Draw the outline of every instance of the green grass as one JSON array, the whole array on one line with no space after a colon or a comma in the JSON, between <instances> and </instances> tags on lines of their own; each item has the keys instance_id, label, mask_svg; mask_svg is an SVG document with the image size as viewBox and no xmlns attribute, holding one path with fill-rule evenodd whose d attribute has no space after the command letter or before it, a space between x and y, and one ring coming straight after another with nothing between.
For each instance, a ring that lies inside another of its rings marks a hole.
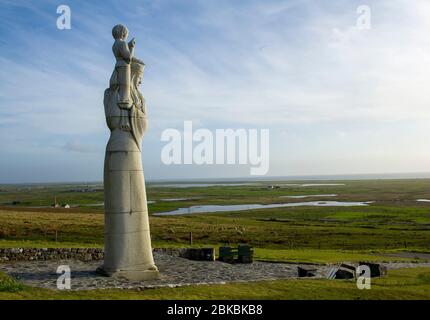
<instances>
[{"instance_id":1,"label":"green grass","mask_svg":"<svg viewBox=\"0 0 430 320\"><path fill-rule=\"evenodd\" d=\"M411 179L403 180L323 181L306 181L306 183L345 183L339 186L315 186L311 187L283 186L279 189L269 190L265 186L272 184L278 185L284 182L262 182L258 185L229 187L219 186L200 188L160 188L147 184L148 199L157 201L149 206L152 242L154 247L180 247L189 246L189 233L193 234L193 246L218 246L226 244L234 245L245 243L255 246L256 259L291 262L334 263L359 260L380 261L403 261L408 259L388 257L382 254L401 251L430 252L430 203L416 202L419 198L430 199L430 179ZM0 247L101 247L103 243L103 208L87 206L104 201L101 186L95 192L75 192L83 186L58 184L39 186L0 186ZM156 217L151 214L195 205L263 203L261 204L327 200L348 201L375 201L371 205L359 207L293 207L193 215ZM296 297L294 292L287 293L283 291L294 290L300 295L301 290L295 281L277 282L270 284L239 284L219 287L213 286L215 295L228 288L240 297L252 296L256 286L264 285L270 297ZM310 297L312 286L328 287L327 298L333 297L349 287L350 283L317 281L296 282L308 287ZM120 293L113 291L98 291L93 293L51 293L60 297L74 294L96 298L104 296L111 297L142 295L136 292ZM149 292L145 295L156 297L157 292L186 292L190 296L205 296L198 288L180 288ZM69 209L34 208L34 206L49 206L53 201L55 195L59 203L68 203L80 207ZM318 198L290 199L282 195L339 194L332 198ZM27 288L13 294L21 295L46 295L43 290ZM413 298L412 290L405 292L393 285L391 292ZM417 294L428 285L416 279L427 276L415 276ZM191 200L166 202L160 200L167 198L191 198L196 198ZM403 285L411 287L412 279L405 276L408 280ZM389 286L388 279L381 279L376 281ZM303 183L303 181L287 181L283 183ZM12 201L19 201L19 205L11 206ZM374 294L360 292L357 297L364 298L362 294ZM395 273L402 280L402 273Z\"/></svg>"},{"instance_id":2,"label":"green grass","mask_svg":"<svg viewBox=\"0 0 430 320\"><path fill-rule=\"evenodd\" d=\"M406 179L402 180L373 180L341 181L271 181L261 182L257 185L247 186L219 187L215 186L203 188L161 188L149 183L147 187L148 199L158 201L150 205L151 213L195 204L224 204L247 203L256 203L266 203L296 201L303 201L300 199L278 198L287 195L305 195L335 193L339 196L335 198L321 198L321 200L364 201L397 202L396 206L402 202L411 201L420 198L430 198L430 179ZM33 206L48 206L53 203L55 195L58 203L68 203L72 205L85 205L103 202L102 184L95 186L96 192L76 192L87 185L71 184L48 184L44 185L0 185L0 203L6 204L16 201L20 201L20 206L26 207ZM267 190L266 186L271 184L280 185L284 183L342 183L346 185L332 186L315 186L311 187L289 186L284 186L279 189ZM200 199L174 202L163 202L158 200L166 198L179 198L200 197ZM86 207L79 210L90 210L102 213L102 207ZM422 203L417 205L428 208L428 204ZM312 198L313 201L319 198Z\"/></svg>"},{"instance_id":3,"label":"green grass","mask_svg":"<svg viewBox=\"0 0 430 320\"><path fill-rule=\"evenodd\" d=\"M351 262L368 261L379 262L398 261L419 262L419 259L413 259L385 256L380 253L365 252L359 251L329 250L307 249L277 249L255 248L255 259L263 261L307 263L322 264L332 264L344 262Z\"/></svg>"},{"instance_id":4,"label":"green grass","mask_svg":"<svg viewBox=\"0 0 430 320\"><path fill-rule=\"evenodd\" d=\"M53 241L33 240L10 240L0 239L0 248L99 248L104 246L99 243L93 243L71 242L57 242Z\"/></svg>"},{"instance_id":5,"label":"green grass","mask_svg":"<svg viewBox=\"0 0 430 320\"><path fill-rule=\"evenodd\" d=\"M257 247L264 247L276 249L296 249L301 248L346 250L393 249L408 247L427 249L430 243L430 224L415 221L416 208L404 208L400 213L397 207L376 207L355 208L363 212L355 214L352 208L283 208L243 212L169 217L150 217L152 239L156 246L171 244L184 246L189 244L189 232L193 233L194 244L207 245L247 243ZM82 246L100 246L103 242L103 215L98 213L77 213L61 211L51 212L25 212L17 210L3 209L0 213L0 239L11 241L53 242L57 233L57 245L72 243ZM393 218L383 220L374 218L371 211L389 211ZM334 214L351 215L350 220L328 220L327 217ZM368 220L357 218L357 214L363 215L368 213Z\"/></svg>"},{"instance_id":6,"label":"green grass","mask_svg":"<svg viewBox=\"0 0 430 320\"><path fill-rule=\"evenodd\" d=\"M260 261L296 263L331 264L332 263L365 261L384 262L422 262L422 260L415 258L390 257L383 254L402 252L397 250L381 251L374 252L370 250L364 251L340 250L303 249L278 249L258 248L254 248L254 259ZM81 243L63 243L36 241L38 242L26 241L14 241L0 240L0 248L71 248L90 247L99 248L103 246L99 245L88 246ZM194 244L186 247L215 247L217 255L218 253L218 248L221 244L215 246L210 244L204 245ZM161 248L168 248L183 247L177 244L168 244L154 247ZM419 252L418 249L413 251Z\"/></svg>"},{"instance_id":7,"label":"green grass","mask_svg":"<svg viewBox=\"0 0 430 320\"><path fill-rule=\"evenodd\" d=\"M14 279L2 273L0 273L0 294L3 292L13 293L24 289L24 286L18 282Z\"/></svg>"},{"instance_id":8,"label":"green grass","mask_svg":"<svg viewBox=\"0 0 430 320\"><path fill-rule=\"evenodd\" d=\"M387 277L372 280L371 290L361 290L357 289L355 282L350 280L328 280L324 279L316 280L308 279L237 283L221 285L205 285L174 288L147 289L142 291L109 289L103 290L79 291L60 291L23 287L16 291L12 285L11 292L0 292L0 299L137 299L221 299L230 300L253 299L313 299L331 299L354 300L377 299L430 299L430 268L415 268L407 269L392 270Z\"/></svg>"}]
</instances>

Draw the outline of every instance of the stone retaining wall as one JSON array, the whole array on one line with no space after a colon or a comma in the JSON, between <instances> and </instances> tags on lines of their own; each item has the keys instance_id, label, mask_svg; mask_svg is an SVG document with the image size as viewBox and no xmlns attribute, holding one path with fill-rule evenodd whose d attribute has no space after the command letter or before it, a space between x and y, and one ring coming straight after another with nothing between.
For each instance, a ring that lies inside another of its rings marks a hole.
<instances>
[{"instance_id":1,"label":"stone retaining wall","mask_svg":"<svg viewBox=\"0 0 430 320\"><path fill-rule=\"evenodd\" d=\"M0 248L0 261L21 261L44 260L77 259L76 260L90 261L102 260L104 255L102 248ZM208 250L208 248L199 249L191 248L154 248L153 251L159 253L166 254L172 256L181 257L196 260L207 260L201 257L205 256L199 253L200 250Z\"/></svg>"},{"instance_id":2,"label":"stone retaining wall","mask_svg":"<svg viewBox=\"0 0 430 320\"><path fill-rule=\"evenodd\" d=\"M43 260L47 260L74 259L86 261L100 260L103 259L103 249L99 248L0 248L0 261L20 261Z\"/></svg>"},{"instance_id":3,"label":"stone retaining wall","mask_svg":"<svg viewBox=\"0 0 430 320\"><path fill-rule=\"evenodd\" d=\"M209 248L154 248L153 251L159 253L185 258L190 260L211 261L215 261L215 248Z\"/></svg>"}]
</instances>

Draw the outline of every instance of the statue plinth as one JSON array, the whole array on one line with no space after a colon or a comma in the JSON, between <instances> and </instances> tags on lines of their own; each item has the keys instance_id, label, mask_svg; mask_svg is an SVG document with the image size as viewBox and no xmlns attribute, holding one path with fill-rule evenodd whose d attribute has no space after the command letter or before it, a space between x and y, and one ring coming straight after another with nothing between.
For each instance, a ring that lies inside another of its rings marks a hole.
<instances>
[{"instance_id":1,"label":"statue plinth","mask_svg":"<svg viewBox=\"0 0 430 320\"><path fill-rule=\"evenodd\" d=\"M121 279L122 278L129 279L127 280L137 281L154 280L159 279L159 271L157 270L133 270L115 271L109 272L111 271L106 271L103 267L99 267L96 271L98 273L104 276Z\"/></svg>"}]
</instances>

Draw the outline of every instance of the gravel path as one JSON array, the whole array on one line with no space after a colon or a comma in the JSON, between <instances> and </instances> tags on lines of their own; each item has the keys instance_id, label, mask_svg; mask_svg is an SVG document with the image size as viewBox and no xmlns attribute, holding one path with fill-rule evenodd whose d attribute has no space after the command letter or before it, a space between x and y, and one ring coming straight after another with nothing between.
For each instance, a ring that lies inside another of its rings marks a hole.
<instances>
[{"instance_id":1,"label":"gravel path","mask_svg":"<svg viewBox=\"0 0 430 320\"><path fill-rule=\"evenodd\" d=\"M146 288L169 287L183 286L197 284L221 284L229 282L246 282L264 280L291 279L297 277L297 268L300 264L257 262L250 264L229 264L221 262L193 261L165 254L154 252L154 257L161 274L160 280L142 281L131 281L123 279L117 279L101 276L94 272L102 261L85 262L77 260L18 261L1 263L0 270L18 279L25 284L31 286L56 289L56 282L59 275L56 272L58 265L69 265L71 270L71 290L78 290L101 289L112 288L133 289L140 290ZM430 267L430 263L388 263L388 269L425 266ZM324 278L331 267L327 265L315 265L318 271L315 278Z\"/></svg>"}]
</instances>

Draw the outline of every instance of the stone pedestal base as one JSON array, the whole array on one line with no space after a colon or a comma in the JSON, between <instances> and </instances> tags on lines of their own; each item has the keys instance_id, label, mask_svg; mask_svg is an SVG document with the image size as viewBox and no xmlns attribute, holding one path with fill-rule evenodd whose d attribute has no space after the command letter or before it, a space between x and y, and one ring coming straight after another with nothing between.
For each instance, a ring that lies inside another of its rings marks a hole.
<instances>
[{"instance_id":1,"label":"stone pedestal base","mask_svg":"<svg viewBox=\"0 0 430 320\"><path fill-rule=\"evenodd\" d=\"M102 267L97 268L96 272L104 276L116 278L124 278L130 280L135 281L154 280L159 279L159 271L157 270L127 270L109 271L105 270L102 265Z\"/></svg>"}]
</instances>

